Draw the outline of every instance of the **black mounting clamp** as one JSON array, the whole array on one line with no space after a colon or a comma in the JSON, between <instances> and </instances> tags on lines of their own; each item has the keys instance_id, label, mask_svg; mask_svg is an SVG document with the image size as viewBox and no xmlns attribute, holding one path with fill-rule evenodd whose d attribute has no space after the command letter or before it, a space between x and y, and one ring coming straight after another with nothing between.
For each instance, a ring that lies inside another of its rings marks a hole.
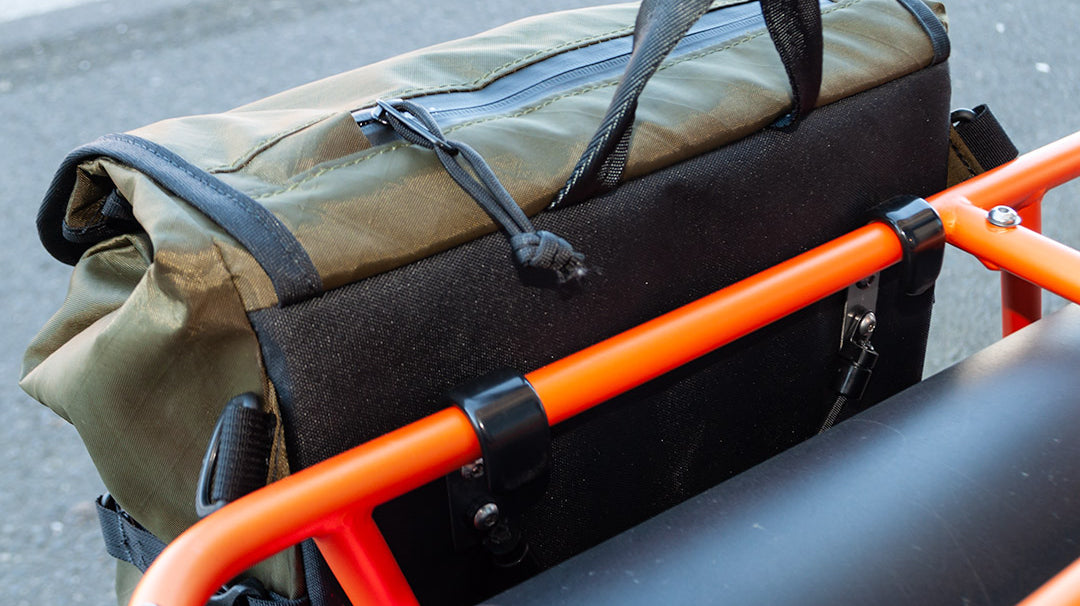
<instances>
[{"instance_id":1,"label":"black mounting clamp","mask_svg":"<svg viewBox=\"0 0 1080 606\"><path fill-rule=\"evenodd\" d=\"M502 368L452 389L445 396L469 418L481 446L482 458L447 477L454 541L459 550L480 542L491 552L498 564L506 566L517 564L524 559L527 547L511 520L522 511L539 501L547 487L551 457L550 426L539 396L520 372Z\"/></svg>"},{"instance_id":2,"label":"black mounting clamp","mask_svg":"<svg viewBox=\"0 0 1080 606\"><path fill-rule=\"evenodd\" d=\"M890 200L877 209L875 219L890 226L898 236L903 249L903 283L906 294L913 295L921 295L933 286L941 270L946 239L944 225L936 210L924 199L912 196L899 196Z\"/></svg>"}]
</instances>

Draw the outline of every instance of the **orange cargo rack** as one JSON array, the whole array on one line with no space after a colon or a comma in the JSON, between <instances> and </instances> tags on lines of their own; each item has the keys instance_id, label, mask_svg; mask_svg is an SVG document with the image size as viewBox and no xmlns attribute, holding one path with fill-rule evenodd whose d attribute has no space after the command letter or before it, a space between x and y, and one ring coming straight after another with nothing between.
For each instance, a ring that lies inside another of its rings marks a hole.
<instances>
[{"instance_id":1,"label":"orange cargo rack","mask_svg":"<svg viewBox=\"0 0 1080 606\"><path fill-rule=\"evenodd\" d=\"M466 416L452 407L401 428L245 496L199 522L174 541L149 568L131 599L132 606L202 606L221 585L258 561L312 536L353 604L416 604L414 596L370 514L375 506L458 469L480 456L480 445ZM883 223L873 223L694 302L526 375L543 402L550 424L556 424L844 288L901 260L903 247L892 229ZM1003 327L1006 334L1040 318L1040 288L1080 304L1080 252L1039 234L1039 208L1044 192L1080 176L1080 135L1076 133L929 198L944 224L947 242L976 256L990 268L1002 270ZM1024 605L1080 604L1080 561L1058 575L1026 600ZM1003 205L1019 211L1025 225L1001 228L988 222L988 210Z\"/></svg>"}]
</instances>

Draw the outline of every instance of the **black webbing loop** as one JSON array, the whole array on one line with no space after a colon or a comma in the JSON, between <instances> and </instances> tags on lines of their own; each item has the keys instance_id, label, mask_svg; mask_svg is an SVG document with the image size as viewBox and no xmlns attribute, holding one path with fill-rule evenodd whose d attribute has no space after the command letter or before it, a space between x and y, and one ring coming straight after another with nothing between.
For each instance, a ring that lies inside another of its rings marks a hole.
<instances>
[{"instance_id":1,"label":"black webbing loop","mask_svg":"<svg viewBox=\"0 0 1080 606\"><path fill-rule=\"evenodd\" d=\"M962 109L954 111L951 117L953 127L984 171L993 169L1014 159L1019 155L1018 149L987 105L979 105L972 110Z\"/></svg>"},{"instance_id":2,"label":"black webbing loop","mask_svg":"<svg viewBox=\"0 0 1080 606\"><path fill-rule=\"evenodd\" d=\"M643 0L636 19L632 54L604 118L563 188L555 196L551 208L582 201L610 190L618 184L627 163L637 103L646 84L689 29L709 8L711 0ZM768 31L778 51L792 87L793 109L777 124L784 127L806 114L817 104L822 72L823 44L819 0L762 0L762 10Z\"/></svg>"},{"instance_id":3,"label":"black webbing loop","mask_svg":"<svg viewBox=\"0 0 1080 606\"><path fill-rule=\"evenodd\" d=\"M931 61L931 65L936 65L948 59L951 53L951 45L946 27L938 18L930 7L921 0L898 0L908 10L928 35L932 44L934 55Z\"/></svg>"},{"instance_id":4,"label":"black webbing loop","mask_svg":"<svg viewBox=\"0 0 1080 606\"><path fill-rule=\"evenodd\" d=\"M196 498L196 512L201 518L231 502L265 485L267 479L276 417L261 410L258 396L252 393L246 393L232 399L222 411L204 457L199 477Z\"/></svg>"},{"instance_id":5,"label":"black webbing loop","mask_svg":"<svg viewBox=\"0 0 1080 606\"><path fill-rule=\"evenodd\" d=\"M811 111L816 105L820 90L824 47L821 16L818 0L762 0L762 10L769 33L776 47L788 76L793 96L793 107L790 114L778 122L777 126L789 125Z\"/></svg>"},{"instance_id":6,"label":"black webbing loop","mask_svg":"<svg viewBox=\"0 0 1080 606\"><path fill-rule=\"evenodd\" d=\"M131 564L144 572L165 548L165 543L139 524L124 511L119 506L110 494L106 493L98 498L95 503L107 553L117 559Z\"/></svg>"},{"instance_id":7,"label":"black webbing loop","mask_svg":"<svg viewBox=\"0 0 1080 606\"><path fill-rule=\"evenodd\" d=\"M585 276L584 255L578 252L565 240L549 232L537 231L527 216L518 205L480 154L463 142L448 140L430 113L420 105L406 100L387 101L379 100L376 120L390 127L404 140L434 151L440 162L451 177L507 234L517 262L521 267L551 272L560 285Z\"/></svg>"}]
</instances>

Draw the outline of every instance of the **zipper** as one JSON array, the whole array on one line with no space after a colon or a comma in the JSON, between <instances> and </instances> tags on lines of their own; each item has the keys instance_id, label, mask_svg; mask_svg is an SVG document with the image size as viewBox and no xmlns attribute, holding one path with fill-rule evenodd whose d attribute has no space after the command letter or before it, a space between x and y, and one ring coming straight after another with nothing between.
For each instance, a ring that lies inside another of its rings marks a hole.
<instances>
[{"instance_id":1,"label":"zipper","mask_svg":"<svg viewBox=\"0 0 1080 606\"><path fill-rule=\"evenodd\" d=\"M516 111L561 92L568 92L586 84L620 76L629 60L632 48L632 33L542 59L496 80L480 89L423 95L409 99L423 105L443 129L474 118ZM669 55L669 60L735 40L765 26L758 1L726 6L707 12L691 29ZM397 136L379 120L380 108L376 105L353 111L352 115L374 147L395 140ZM823 6L832 4L834 0L820 0Z\"/></svg>"}]
</instances>

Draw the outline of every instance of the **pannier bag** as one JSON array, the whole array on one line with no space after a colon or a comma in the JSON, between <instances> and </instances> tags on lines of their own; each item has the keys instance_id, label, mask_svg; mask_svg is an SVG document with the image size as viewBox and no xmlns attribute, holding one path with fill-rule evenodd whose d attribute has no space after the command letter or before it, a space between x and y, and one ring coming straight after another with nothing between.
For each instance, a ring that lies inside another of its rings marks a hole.
<instances>
[{"instance_id":1,"label":"pannier bag","mask_svg":"<svg viewBox=\"0 0 1080 606\"><path fill-rule=\"evenodd\" d=\"M41 208L37 224L44 247L74 270L67 299L26 352L21 387L77 427L110 493L98 502L108 550L120 559L121 593L162 547L205 513L242 494L443 408L451 394L529 371L678 307L869 222L896 196L925 196L944 188L949 147L949 82L944 10L940 3L907 0L644 2L539 16L351 71L219 114L169 120L84 145L65 158ZM547 468L519 490L498 496L507 513L491 529L473 521L480 464L379 506L374 516L421 604L471 604L557 563L798 443L827 426L919 380L933 295L928 283L913 289L899 268L864 282L878 326L856 344L879 357L862 395L835 389L847 341L844 291L552 429ZM312 542L271 557L214 599L220 604L345 604Z\"/></svg>"}]
</instances>

